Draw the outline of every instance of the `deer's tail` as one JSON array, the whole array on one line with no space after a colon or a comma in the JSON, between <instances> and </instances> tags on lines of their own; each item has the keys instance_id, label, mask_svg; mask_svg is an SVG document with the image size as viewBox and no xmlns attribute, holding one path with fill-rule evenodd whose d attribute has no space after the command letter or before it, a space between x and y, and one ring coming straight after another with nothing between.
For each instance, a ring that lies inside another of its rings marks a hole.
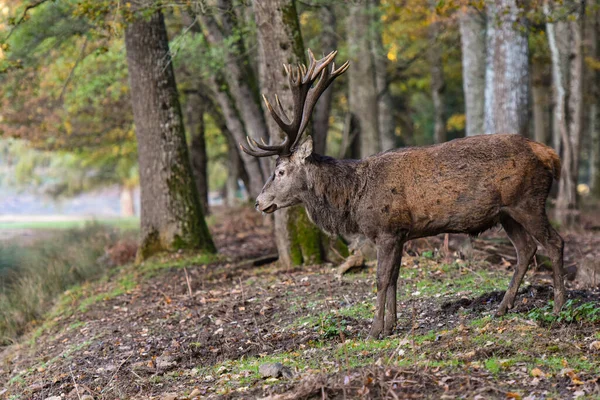
<instances>
[{"instance_id":1,"label":"deer's tail","mask_svg":"<svg viewBox=\"0 0 600 400\"><path fill-rule=\"evenodd\" d=\"M560 159L558 155L553 149L548 146L537 142L531 141L529 144L532 150L537 157L542 163L552 174L555 180L559 181L561 168L561 163Z\"/></svg>"}]
</instances>

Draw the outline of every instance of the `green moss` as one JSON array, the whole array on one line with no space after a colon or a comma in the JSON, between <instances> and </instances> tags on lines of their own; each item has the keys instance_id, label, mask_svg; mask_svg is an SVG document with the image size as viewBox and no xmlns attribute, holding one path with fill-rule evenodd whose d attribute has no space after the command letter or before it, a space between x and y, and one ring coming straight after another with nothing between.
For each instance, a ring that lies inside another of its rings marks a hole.
<instances>
[{"instance_id":1,"label":"green moss","mask_svg":"<svg viewBox=\"0 0 600 400\"><path fill-rule=\"evenodd\" d=\"M304 207L299 206L291 208L288 212L288 231L290 243L290 253L293 265L300 265L304 264L309 265L322 263L324 258L324 251L322 243L322 234L316 226L311 222L306 214Z\"/></svg>"}]
</instances>

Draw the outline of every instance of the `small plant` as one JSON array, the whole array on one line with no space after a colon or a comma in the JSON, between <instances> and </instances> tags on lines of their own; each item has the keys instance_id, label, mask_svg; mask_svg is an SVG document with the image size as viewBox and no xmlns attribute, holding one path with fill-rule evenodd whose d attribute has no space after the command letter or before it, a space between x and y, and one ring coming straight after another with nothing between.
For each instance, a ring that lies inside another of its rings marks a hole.
<instances>
[{"instance_id":1,"label":"small plant","mask_svg":"<svg viewBox=\"0 0 600 400\"><path fill-rule=\"evenodd\" d=\"M430 250L426 250L428 251L424 251L421 255L422 255L422 257L429 259L433 259L434 257L434 252Z\"/></svg>"},{"instance_id":2,"label":"small plant","mask_svg":"<svg viewBox=\"0 0 600 400\"><path fill-rule=\"evenodd\" d=\"M576 323L591 323L593 324L600 323L600 304L593 302L589 302L576 305L575 300L571 299L565 303L563 308L557 316L552 313L553 301L550 301L549 304L543 307L531 310L527 315L528 318L532 320L544 323Z\"/></svg>"}]
</instances>

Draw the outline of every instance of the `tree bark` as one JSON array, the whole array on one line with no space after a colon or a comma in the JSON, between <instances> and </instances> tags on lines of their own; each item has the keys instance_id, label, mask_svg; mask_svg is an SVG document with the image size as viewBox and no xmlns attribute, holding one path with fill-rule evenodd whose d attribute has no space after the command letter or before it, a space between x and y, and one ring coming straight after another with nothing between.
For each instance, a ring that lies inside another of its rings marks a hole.
<instances>
[{"instance_id":1,"label":"tree bark","mask_svg":"<svg viewBox=\"0 0 600 400\"><path fill-rule=\"evenodd\" d=\"M227 86L218 81L216 77L213 77L209 85L220 107L228 130L233 136L235 143L245 143L247 134L244 122L241 118L230 95L227 90ZM240 155L246 171L248 175L248 183L247 188L250 195L254 198L258 196L261 191L267 176L267 172L262 166L258 159L245 153L241 152Z\"/></svg>"},{"instance_id":2,"label":"tree bark","mask_svg":"<svg viewBox=\"0 0 600 400\"><path fill-rule=\"evenodd\" d=\"M486 133L484 126L484 112L486 79L485 75L486 69L486 33L485 20L482 14L474 9L465 8L460 15L460 25L462 56L463 86L465 100L466 122L466 135L471 136Z\"/></svg>"},{"instance_id":3,"label":"tree bark","mask_svg":"<svg viewBox=\"0 0 600 400\"><path fill-rule=\"evenodd\" d=\"M326 154L327 137L329 128L329 122L331 107L333 99L333 87L330 86L321 96L314 109L313 116L313 131L314 149L315 153L323 155ZM336 20L335 14L331 5L323 5L319 11L322 26L321 43L323 53L327 54L337 49Z\"/></svg>"},{"instance_id":4,"label":"tree bark","mask_svg":"<svg viewBox=\"0 0 600 400\"><path fill-rule=\"evenodd\" d=\"M586 81L591 83L590 88L590 95L588 131L590 135L590 183L592 195L596 198L600 200L600 70L588 67L590 79ZM600 9L597 7L590 11L589 23L587 28L589 44L589 54L597 63L600 59Z\"/></svg>"},{"instance_id":5,"label":"tree bark","mask_svg":"<svg viewBox=\"0 0 600 400\"><path fill-rule=\"evenodd\" d=\"M155 253L166 250L190 249L214 252L215 248L204 220L190 166L179 100L169 51L167 34L162 13L157 11L148 18L137 18L126 27L125 36L132 104L138 147L141 191L141 243L136 260L140 261Z\"/></svg>"},{"instance_id":6,"label":"tree bark","mask_svg":"<svg viewBox=\"0 0 600 400\"><path fill-rule=\"evenodd\" d=\"M378 124L380 143L380 149L384 151L396 148L398 144L395 132L394 112L395 112L392 96L389 90L388 71L388 66L389 62L386 49L383 43L383 24L381 21L381 9L378 13L374 13L376 20L372 22L376 29L373 35L372 44L374 63L378 111ZM373 0L373 7L380 8L380 0Z\"/></svg>"},{"instance_id":7,"label":"tree bark","mask_svg":"<svg viewBox=\"0 0 600 400\"><path fill-rule=\"evenodd\" d=\"M549 133L551 126L551 77L549 65L545 61L534 57L531 63L532 80L531 81L531 88L533 107L534 139L540 143L549 144L550 142Z\"/></svg>"},{"instance_id":8,"label":"tree bark","mask_svg":"<svg viewBox=\"0 0 600 400\"><path fill-rule=\"evenodd\" d=\"M203 212L205 216L210 214L208 199L208 159L206 150L205 133L204 113L206 108L200 95L191 92L188 96L188 100L186 105L187 123L188 128L191 133L190 156L191 166L199 196L200 203Z\"/></svg>"},{"instance_id":9,"label":"tree bark","mask_svg":"<svg viewBox=\"0 0 600 400\"><path fill-rule=\"evenodd\" d=\"M434 143L442 143L446 141L447 134L446 127L445 83L443 67L442 53L443 49L439 42L440 30L440 24L435 13L435 6L431 7L434 19L429 26L429 35L430 43L428 51L428 56L430 67L430 83L432 99L434 111Z\"/></svg>"},{"instance_id":10,"label":"tree bark","mask_svg":"<svg viewBox=\"0 0 600 400\"><path fill-rule=\"evenodd\" d=\"M270 96L278 95L288 115L292 115L292 100L288 85L288 80L284 76L283 64L295 64L304 62L304 48L295 4L295 0L252 0L258 33L258 51L260 84L262 92ZM286 266L321 262L324 256L320 232L309 220L303 207L291 207L293 208L278 210L275 214L275 235L279 256L279 261ZM271 143L281 143L284 139L281 130L272 118L266 117Z\"/></svg>"},{"instance_id":11,"label":"tree bark","mask_svg":"<svg viewBox=\"0 0 600 400\"><path fill-rule=\"evenodd\" d=\"M233 102L244 124L248 136L257 140L261 139L268 140L267 129L257 90L257 81L250 64L250 59L244 45L231 0L219 0L218 5L221 27L212 15L204 14L199 14L200 20L205 29L206 36L210 44L224 50L225 66L222 72L228 87ZM268 160L259 160L264 171L269 168Z\"/></svg>"},{"instance_id":12,"label":"tree bark","mask_svg":"<svg viewBox=\"0 0 600 400\"><path fill-rule=\"evenodd\" d=\"M527 23L520 13L517 0L489 0L487 4L488 23L487 28L486 86L485 93L485 133L516 133L525 135L529 127L529 76Z\"/></svg>"},{"instance_id":13,"label":"tree bark","mask_svg":"<svg viewBox=\"0 0 600 400\"><path fill-rule=\"evenodd\" d=\"M555 93L555 117L558 131L561 137L562 159L562 166L556 210L556 218L564 225L569 226L575 224L578 220L577 184L578 179L580 144L583 128L583 26L583 9L580 3L570 21L547 22L547 33L552 60L552 70ZM545 0L544 5L544 10L548 18L551 16L554 3L550 0Z\"/></svg>"},{"instance_id":14,"label":"tree bark","mask_svg":"<svg viewBox=\"0 0 600 400\"><path fill-rule=\"evenodd\" d=\"M358 141L360 145L360 157L363 158L381 151L381 145L379 132L377 87L374 61L371 49L372 43L372 21L369 10L370 0L357 0L349 5L349 13L347 25L349 53L352 66L348 71L349 87L349 110L356 118L356 122L359 130Z\"/></svg>"}]
</instances>

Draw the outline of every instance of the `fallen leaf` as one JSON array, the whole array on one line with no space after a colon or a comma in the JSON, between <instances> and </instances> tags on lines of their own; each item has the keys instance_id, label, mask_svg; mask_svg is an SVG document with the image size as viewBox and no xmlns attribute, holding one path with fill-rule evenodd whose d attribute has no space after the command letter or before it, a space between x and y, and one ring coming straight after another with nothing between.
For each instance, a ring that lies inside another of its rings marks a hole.
<instances>
[{"instance_id":1,"label":"fallen leaf","mask_svg":"<svg viewBox=\"0 0 600 400\"><path fill-rule=\"evenodd\" d=\"M517 393L513 392L507 392L506 394L506 398L511 399L515 399L519 400L521 399L521 395Z\"/></svg>"},{"instance_id":2,"label":"fallen leaf","mask_svg":"<svg viewBox=\"0 0 600 400\"><path fill-rule=\"evenodd\" d=\"M545 373L542 370L538 368L535 368L531 370L531 375L534 377L545 377Z\"/></svg>"}]
</instances>

